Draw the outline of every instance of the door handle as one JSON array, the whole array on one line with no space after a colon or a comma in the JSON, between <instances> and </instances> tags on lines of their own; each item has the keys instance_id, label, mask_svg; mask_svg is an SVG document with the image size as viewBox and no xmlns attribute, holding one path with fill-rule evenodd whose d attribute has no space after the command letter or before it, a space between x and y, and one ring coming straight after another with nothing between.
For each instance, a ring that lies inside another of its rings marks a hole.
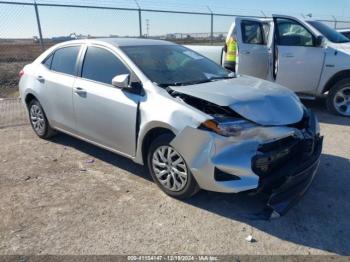
<instances>
[{"instance_id":1,"label":"door handle","mask_svg":"<svg viewBox=\"0 0 350 262\"><path fill-rule=\"evenodd\" d=\"M295 56L291 53L287 53L283 55L284 57L288 58L292 58Z\"/></svg>"},{"instance_id":2,"label":"door handle","mask_svg":"<svg viewBox=\"0 0 350 262\"><path fill-rule=\"evenodd\" d=\"M43 83L45 82L45 78L42 76L40 75L35 78L40 82Z\"/></svg>"},{"instance_id":3,"label":"door handle","mask_svg":"<svg viewBox=\"0 0 350 262\"><path fill-rule=\"evenodd\" d=\"M82 96L86 96L86 92L87 93L85 89L84 91L84 89L80 87L76 87L75 89L74 87L74 93L75 93Z\"/></svg>"}]
</instances>

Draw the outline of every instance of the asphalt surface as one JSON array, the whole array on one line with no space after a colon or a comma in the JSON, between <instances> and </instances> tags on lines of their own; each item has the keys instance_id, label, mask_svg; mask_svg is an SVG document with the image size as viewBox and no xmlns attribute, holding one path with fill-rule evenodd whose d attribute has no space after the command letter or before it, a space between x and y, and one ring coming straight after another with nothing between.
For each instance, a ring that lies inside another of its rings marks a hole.
<instances>
[{"instance_id":1,"label":"asphalt surface","mask_svg":"<svg viewBox=\"0 0 350 262\"><path fill-rule=\"evenodd\" d=\"M350 119L331 115L324 110L323 101L307 103L317 114L321 123L321 131L325 137L324 148L318 173L309 191L300 202L285 216L279 219L270 221L261 221L251 220L248 215L259 210L263 205L263 200L258 197L244 194L224 194L202 191L191 199L186 201L178 201L167 196L158 189L144 169L127 159L62 134L49 141L38 139L27 123L21 110L8 120L4 101L0 101L0 171L0 254L267 254L337 254L350 255L350 189ZM253 237L252 243L245 240L249 234Z\"/></svg>"}]
</instances>

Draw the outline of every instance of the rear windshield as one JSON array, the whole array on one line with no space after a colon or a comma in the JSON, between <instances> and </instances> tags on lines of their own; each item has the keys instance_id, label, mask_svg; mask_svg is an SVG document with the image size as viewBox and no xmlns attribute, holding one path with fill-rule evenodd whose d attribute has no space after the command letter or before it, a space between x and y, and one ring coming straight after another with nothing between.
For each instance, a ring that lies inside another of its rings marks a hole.
<instances>
[{"instance_id":1,"label":"rear windshield","mask_svg":"<svg viewBox=\"0 0 350 262\"><path fill-rule=\"evenodd\" d=\"M350 42L349 38L340 33L323 23L318 21L309 21L307 22L327 38L330 42L337 43L345 43Z\"/></svg>"}]
</instances>

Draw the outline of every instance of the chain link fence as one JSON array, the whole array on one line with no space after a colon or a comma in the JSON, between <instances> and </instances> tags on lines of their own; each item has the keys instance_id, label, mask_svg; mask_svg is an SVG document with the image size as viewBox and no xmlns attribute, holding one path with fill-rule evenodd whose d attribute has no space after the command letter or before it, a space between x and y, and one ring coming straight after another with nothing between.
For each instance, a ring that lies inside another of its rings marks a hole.
<instances>
[{"instance_id":1,"label":"chain link fence","mask_svg":"<svg viewBox=\"0 0 350 262\"><path fill-rule=\"evenodd\" d=\"M136 1L137 6L133 8L127 7L99 6L93 5L98 1L88 1L82 2L90 5L77 5L50 2L43 2L37 3L30 0L20 0L25 2L14 2L0 1L0 98L18 98L18 73L25 65L33 61L42 51L59 42L75 39L101 37L145 37L163 39L183 44L204 44L223 45L227 30L238 15L249 17L245 12L241 13L230 14L214 12L207 6L207 11L200 9L196 12L149 9L140 7ZM350 21L338 21L334 18L320 20L334 28L350 28ZM1 107L0 110L13 110L14 114L20 112L14 107L18 100L12 100ZM11 120L4 120L3 115L0 115L0 125L10 125ZM250 17L261 18L266 18L265 12L260 11L261 15L251 15ZM173 7L181 10L181 5ZM5 104L3 99L0 104Z\"/></svg>"},{"instance_id":2,"label":"chain link fence","mask_svg":"<svg viewBox=\"0 0 350 262\"><path fill-rule=\"evenodd\" d=\"M28 115L27 117L26 111L20 100L15 98L16 99L0 99L0 129L3 128L8 127L25 125L29 124Z\"/></svg>"}]
</instances>

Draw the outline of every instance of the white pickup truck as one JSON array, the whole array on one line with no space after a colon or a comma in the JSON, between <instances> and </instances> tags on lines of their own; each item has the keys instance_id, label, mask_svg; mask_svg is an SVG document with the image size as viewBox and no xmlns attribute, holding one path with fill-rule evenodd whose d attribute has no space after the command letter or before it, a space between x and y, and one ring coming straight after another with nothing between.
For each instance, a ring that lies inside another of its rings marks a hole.
<instances>
[{"instance_id":1,"label":"white pickup truck","mask_svg":"<svg viewBox=\"0 0 350 262\"><path fill-rule=\"evenodd\" d=\"M321 22L312 20L301 20L294 17L278 15L274 15L269 19L259 19L239 17L235 19L229 30L227 37L236 36L238 46L237 63L236 71L240 74L244 74L276 82L291 89L302 98L313 98L327 94L327 107L331 112L345 116L350 116L350 40L346 37ZM188 45L188 47L220 64L223 64L224 52L221 46L202 46Z\"/></svg>"}]
</instances>

